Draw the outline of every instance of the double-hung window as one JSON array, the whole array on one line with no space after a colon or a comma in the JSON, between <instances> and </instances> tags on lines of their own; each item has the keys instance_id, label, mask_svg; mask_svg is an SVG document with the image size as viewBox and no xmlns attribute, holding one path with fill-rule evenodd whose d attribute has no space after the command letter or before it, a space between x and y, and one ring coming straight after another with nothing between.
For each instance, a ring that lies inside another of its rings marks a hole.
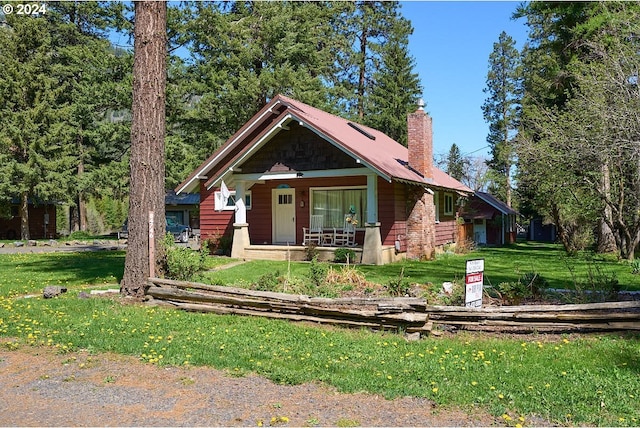
<instances>
[{"instance_id":1,"label":"double-hung window","mask_svg":"<svg viewBox=\"0 0 640 428\"><path fill-rule=\"evenodd\" d=\"M445 193L444 196L444 215L453 215L454 211L454 198L453 194L449 193Z\"/></svg>"}]
</instances>

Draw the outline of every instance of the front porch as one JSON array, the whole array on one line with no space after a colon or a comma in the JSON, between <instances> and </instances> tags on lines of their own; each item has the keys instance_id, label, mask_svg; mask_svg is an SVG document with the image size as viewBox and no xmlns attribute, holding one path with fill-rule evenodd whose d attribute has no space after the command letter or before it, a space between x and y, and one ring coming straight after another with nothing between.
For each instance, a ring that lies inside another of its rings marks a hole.
<instances>
[{"instance_id":1,"label":"front porch","mask_svg":"<svg viewBox=\"0 0 640 428\"><path fill-rule=\"evenodd\" d=\"M295 261L303 261L307 260L308 247L300 245L250 245L245 247L242 258L249 260L279 260L284 261L288 260ZM382 246L381 252L382 264L390 263L401 260L403 254L396 254L395 246ZM334 255L336 250L343 247L316 246L313 250L317 252L319 261L332 261L336 258ZM363 250L362 246L348 247L355 252L355 259L352 263L362 263L362 258Z\"/></svg>"}]
</instances>

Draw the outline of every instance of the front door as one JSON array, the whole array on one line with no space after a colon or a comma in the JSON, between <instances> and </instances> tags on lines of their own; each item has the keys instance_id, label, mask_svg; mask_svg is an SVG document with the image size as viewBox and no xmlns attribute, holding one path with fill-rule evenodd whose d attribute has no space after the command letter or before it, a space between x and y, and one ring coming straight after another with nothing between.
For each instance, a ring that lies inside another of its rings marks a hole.
<instances>
[{"instance_id":1,"label":"front door","mask_svg":"<svg viewBox=\"0 0 640 428\"><path fill-rule=\"evenodd\" d=\"M295 244L296 235L295 200L295 189L289 188L280 188L272 190L273 219L273 243L286 244L284 243Z\"/></svg>"},{"instance_id":2,"label":"front door","mask_svg":"<svg viewBox=\"0 0 640 428\"><path fill-rule=\"evenodd\" d=\"M474 240L476 244L485 245L487 244L486 221L485 219L474 219Z\"/></svg>"}]
</instances>

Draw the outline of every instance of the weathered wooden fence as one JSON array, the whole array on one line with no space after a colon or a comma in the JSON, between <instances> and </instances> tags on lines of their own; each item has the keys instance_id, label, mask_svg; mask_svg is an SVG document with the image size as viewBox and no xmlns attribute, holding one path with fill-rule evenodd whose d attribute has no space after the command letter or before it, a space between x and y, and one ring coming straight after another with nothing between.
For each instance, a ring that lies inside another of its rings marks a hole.
<instances>
[{"instance_id":1,"label":"weathered wooden fence","mask_svg":"<svg viewBox=\"0 0 640 428\"><path fill-rule=\"evenodd\" d=\"M260 316L273 318L333 324L342 326L401 331L424 334L432 331L434 324L440 324L478 330L494 330L508 328L517 330L558 331L583 330L598 331L621 330L640 330L640 301L615 302L575 305L535 305L471 308L427 305L425 299L413 298L344 298L331 299L245 289L155 278L150 278L146 295L156 301L160 301L178 308L191 311Z\"/></svg>"}]
</instances>

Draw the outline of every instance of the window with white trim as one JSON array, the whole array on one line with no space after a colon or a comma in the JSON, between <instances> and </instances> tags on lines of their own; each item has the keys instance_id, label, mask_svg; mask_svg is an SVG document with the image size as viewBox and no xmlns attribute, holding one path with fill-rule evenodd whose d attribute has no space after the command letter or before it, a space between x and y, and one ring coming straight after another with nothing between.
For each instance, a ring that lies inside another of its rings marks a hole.
<instances>
[{"instance_id":1,"label":"window with white trim","mask_svg":"<svg viewBox=\"0 0 640 428\"><path fill-rule=\"evenodd\" d=\"M330 228L340 228L344 227L345 215L349 213L352 208L355 212L355 218L358 223L358 227L362 227L366 219L367 199L367 191L366 187L333 187L329 188L310 188L311 215L323 215L323 227Z\"/></svg>"},{"instance_id":2,"label":"window with white trim","mask_svg":"<svg viewBox=\"0 0 640 428\"><path fill-rule=\"evenodd\" d=\"M444 196L444 215L453 215L454 211L454 198L453 194L449 193L445 193Z\"/></svg>"},{"instance_id":3,"label":"window with white trim","mask_svg":"<svg viewBox=\"0 0 640 428\"><path fill-rule=\"evenodd\" d=\"M236 198L236 190L230 190L230 195L227 201L226 205L223 206L223 197L221 191L214 191L214 208L216 211L229 210L235 210ZM251 195L251 191L247 191L245 194L245 206L247 210L251 210L251 202L252 200Z\"/></svg>"}]
</instances>

